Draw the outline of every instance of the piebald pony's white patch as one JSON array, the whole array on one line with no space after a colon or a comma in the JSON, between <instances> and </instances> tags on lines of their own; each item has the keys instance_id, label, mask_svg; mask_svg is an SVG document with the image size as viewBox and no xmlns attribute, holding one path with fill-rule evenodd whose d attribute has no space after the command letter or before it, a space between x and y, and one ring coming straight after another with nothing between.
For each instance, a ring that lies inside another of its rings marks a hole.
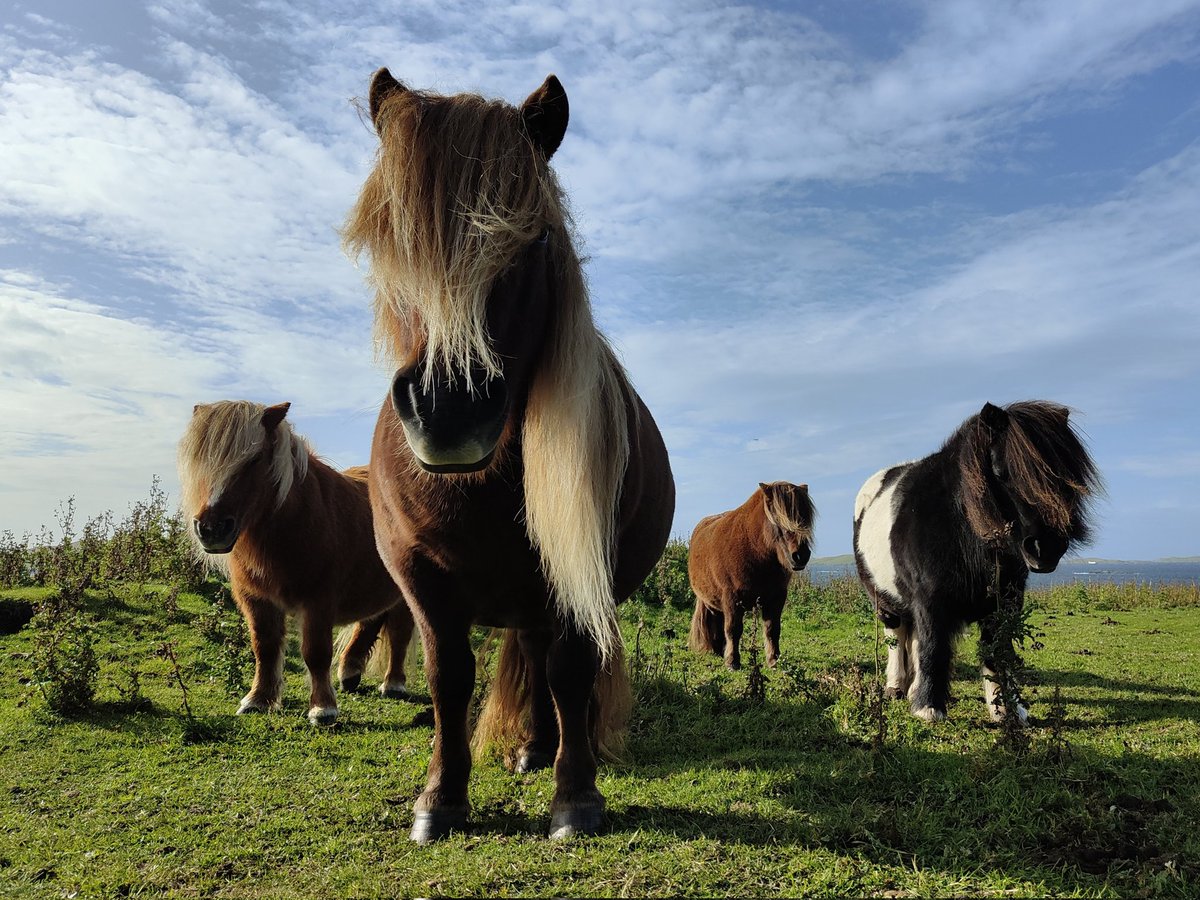
<instances>
[{"instance_id":1,"label":"piebald pony's white patch","mask_svg":"<svg viewBox=\"0 0 1200 900\"><path fill-rule=\"evenodd\" d=\"M902 599L898 585L896 567L891 547L890 534L896 518L895 495L903 475L895 479L885 489L882 485L885 475L893 466L876 473L868 479L856 497L855 518L859 525L856 547L871 579L877 588L898 600Z\"/></svg>"}]
</instances>

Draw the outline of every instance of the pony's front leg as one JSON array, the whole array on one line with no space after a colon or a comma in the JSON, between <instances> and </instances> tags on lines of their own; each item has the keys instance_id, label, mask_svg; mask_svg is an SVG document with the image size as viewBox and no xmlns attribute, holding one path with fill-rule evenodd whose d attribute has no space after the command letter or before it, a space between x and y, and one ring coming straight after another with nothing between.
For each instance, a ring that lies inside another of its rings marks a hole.
<instances>
[{"instance_id":1,"label":"pony's front leg","mask_svg":"<svg viewBox=\"0 0 1200 900\"><path fill-rule=\"evenodd\" d=\"M386 614L382 614L355 623L350 640L339 658L338 671L338 678L342 691L353 692L359 688L362 674L366 666L367 660L383 626Z\"/></svg>"},{"instance_id":2,"label":"pony's front leg","mask_svg":"<svg viewBox=\"0 0 1200 900\"><path fill-rule=\"evenodd\" d=\"M412 615L405 602L401 601L398 605L389 610L384 616L384 628L389 648L388 667L382 684L379 689L382 696L391 699L408 699L410 695L407 685L405 663L409 644L412 637L415 625Z\"/></svg>"},{"instance_id":3,"label":"pony's front leg","mask_svg":"<svg viewBox=\"0 0 1200 900\"><path fill-rule=\"evenodd\" d=\"M781 630L781 615L786 598L777 602L764 600L761 607L762 613L762 627L766 665L773 668L776 664L780 653L779 645Z\"/></svg>"},{"instance_id":4,"label":"pony's front leg","mask_svg":"<svg viewBox=\"0 0 1200 900\"><path fill-rule=\"evenodd\" d=\"M331 680L331 668L333 656L332 618L322 612L307 609L302 616L301 652L310 676L310 707L307 715L310 722L315 725L333 725L337 718L338 708Z\"/></svg>"},{"instance_id":5,"label":"pony's front leg","mask_svg":"<svg viewBox=\"0 0 1200 900\"><path fill-rule=\"evenodd\" d=\"M592 749L590 711L598 669L598 652L594 641L581 635L569 625L551 641L547 658L547 676L557 715L560 736L555 768L556 789L551 805L550 837L556 839L598 832L603 818L604 800L596 787L597 761Z\"/></svg>"},{"instance_id":6,"label":"pony's front leg","mask_svg":"<svg viewBox=\"0 0 1200 900\"><path fill-rule=\"evenodd\" d=\"M237 710L238 714L270 711L281 706L281 698L286 630L286 617L282 610L267 600L245 592L236 584L233 593L237 604L241 610L249 630L255 663L255 673L250 692L241 700Z\"/></svg>"},{"instance_id":7,"label":"pony's front leg","mask_svg":"<svg viewBox=\"0 0 1200 900\"><path fill-rule=\"evenodd\" d=\"M914 677L909 689L909 697L912 711L915 716L929 723L946 720L949 697L950 668L952 653L952 630L947 624L925 614L918 614L910 630L908 649L914 671Z\"/></svg>"},{"instance_id":8,"label":"pony's front leg","mask_svg":"<svg viewBox=\"0 0 1200 900\"><path fill-rule=\"evenodd\" d=\"M414 805L414 823L409 837L419 843L429 843L465 826L469 808L467 790L471 764L468 730L468 711L475 680L475 659L470 646L468 622L440 620L435 623L423 622L426 675L435 717L435 730L426 786Z\"/></svg>"},{"instance_id":9,"label":"pony's front leg","mask_svg":"<svg viewBox=\"0 0 1200 900\"><path fill-rule=\"evenodd\" d=\"M888 654L885 695L887 699L902 699L906 697L914 676L914 659L909 652L913 626L909 623L903 623L894 628L884 628L888 643Z\"/></svg>"},{"instance_id":10,"label":"pony's front leg","mask_svg":"<svg viewBox=\"0 0 1200 900\"><path fill-rule=\"evenodd\" d=\"M992 721L1000 722L1007 717L1007 709L1003 697L1002 680L1005 676L994 659L995 645L995 629L993 624L985 619L980 625L980 651L984 701ZM1023 724L1028 720L1028 711L1016 695L1017 690L1014 682L1011 687L1014 697L1016 714L1019 722Z\"/></svg>"},{"instance_id":11,"label":"pony's front leg","mask_svg":"<svg viewBox=\"0 0 1200 900\"><path fill-rule=\"evenodd\" d=\"M517 638L525 663L529 685L530 701L530 732L516 759L515 772L522 774L548 768L554 764L559 742L559 735L555 709L547 674L548 652L551 640L549 632L544 630L523 629L518 631Z\"/></svg>"}]
</instances>

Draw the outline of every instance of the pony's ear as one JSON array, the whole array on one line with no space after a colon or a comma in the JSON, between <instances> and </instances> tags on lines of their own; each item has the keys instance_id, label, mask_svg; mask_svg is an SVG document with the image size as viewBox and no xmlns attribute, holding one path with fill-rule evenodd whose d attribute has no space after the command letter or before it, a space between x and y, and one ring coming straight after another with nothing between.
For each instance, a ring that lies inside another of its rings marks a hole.
<instances>
[{"instance_id":1,"label":"pony's ear","mask_svg":"<svg viewBox=\"0 0 1200 900\"><path fill-rule=\"evenodd\" d=\"M262 414L261 422L268 432L273 432L284 419L290 407L290 402L286 402L267 407Z\"/></svg>"},{"instance_id":2,"label":"pony's ear","mask_svg":"<svg viewBox=\"0 0 1200 900\"><path fill-rule=\"evenodd\" d=\"M198 403L193 406L193 414L194 416L198 412L202 405Z\"/></svg>"},{"instance_id":3,"label":"pony's ear","mask_svg":"<svg viewBox=\"0 0 1200 900\"><path fill-rule=\"evenodd\" d=\"M799 491L806 493L808 493L808 483L802 483L796 486Z\"/></svg>"},{"instance_id":4,"label":"pony's ear","mask_svg":"<svg viewBox=\"0 0 1200 900\"><path fill-rule=\"evenodd\" d=\"M525 100L520 109L524 129L548 161L560 145L568 125L569 107L567 95L556 75L550 74L539 88Z\"/></svg>"},{"instance_id":5,"label":"pony's ear","mask_svg":"<svg viewBox=\"0 0 1200 900\"><path fill-rule=\"evenodd\" d=\"M379 126L378 117L383 102L394 93L402 93L408 90L403 84L394 78L386 67L381 67L373 76L369 91L369 109L372 122L378 131Z\"/></svg>"},{"instance_id":6,"label":"pony's ear","mask_svg":"<svg viewBox=\"0 0 1200 900\"><path fill-rule=\"evenodd\" d=\"M983 407L979 415L982 423L995 433L1003 432L1007 427L1009 420L1008 413L1003 409L987 401Z\"/></svg>"}]
</instances>

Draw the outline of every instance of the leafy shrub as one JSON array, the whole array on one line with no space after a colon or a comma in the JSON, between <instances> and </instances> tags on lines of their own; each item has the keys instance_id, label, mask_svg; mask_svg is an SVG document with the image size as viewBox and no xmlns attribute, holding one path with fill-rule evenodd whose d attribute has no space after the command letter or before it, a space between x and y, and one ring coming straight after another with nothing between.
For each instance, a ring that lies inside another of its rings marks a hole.
<instances>
[{"instance_id":1,"label":"leafy shrub","mask_svg":"<svg viewBox=\"0 0 1200 900\"><path fill-rule=\"evenodd\" d=\"M79 713L90 708L94 699L99 666L93 644L94 621L71 598L60 592L42 600L30 624L34 632L34 644L31 656L33 682L51 709L62 714Z\"/></svg>"},{"instance_id":2,"label":"leafy shrub","mask_svg":"<svg viewBox=\"0 0 1200 900\"><path fill-rule=\"evenodd\" d=\"M661 557L648 577L634 594L632 599L643 604L670 606L682 610L692 610L695 600L691 591L688 575L688 544L680 539L671 539L667 544Z\"/></svg>"}]
</instances>

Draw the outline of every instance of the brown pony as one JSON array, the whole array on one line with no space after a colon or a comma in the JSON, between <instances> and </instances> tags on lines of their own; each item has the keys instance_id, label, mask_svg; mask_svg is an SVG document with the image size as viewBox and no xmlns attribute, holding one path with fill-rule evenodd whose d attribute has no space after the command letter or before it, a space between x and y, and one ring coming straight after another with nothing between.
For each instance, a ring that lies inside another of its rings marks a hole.
<instances>
[{"instance_id":1,"label":"brown pony","mask_svg":"<svg viewBox=\"0 0 1200 900\"><path fill-rule=\"evenodd\" d=\"M468 636L471 623L507 628L497 673L477 728L476 746L493 740L515 743L518 772L554 765L556 786L551 806L551 836L595 832L602 822L603 799L596 788L596 746L611 745L630 704L615 608L649 573L667 541L674 505L674 485L660 432L594 321L562 194L548 161L565 134L569 101L553 75L518 108L474 95L443 96L407 89L382 68L374 76L368 102L381 149L343 232L350 253L369 252L378 338L397 370L377 423L371 457L371 496L378 547L420 624L436 723L427 787L416 802L412 839L428 842L466 824L471 757L468 722L476 665Z\"/></svg>"},{"instance_id":2,"label":"brown pony","mask_svg":"<svg viewBox=\"0 0 1200 900\"><path fill-rule=\"evenodd\" d=\"M802 570L809 560L815 510L805 484L797 485L783 481L762 484L741 507L702 519L694 529L689 548L688 567L690 584L697 598L688 643L694 652L723 654L727 667L740 669L740 646L745 612L760 606L767 665L774 666L779 654L780 618L792 572Z\"/></svg>"},{"instance_id":3,"label":"brown pony","mask_svg":"<svg viewBox=\"0 0 1200 900\"><path fill-rule=\"evenodd\" d=\"M367 656L382 628L390 646L390 663L380 692L389 697L407 697L403 660L415 624L401 594L376 552L368 491L368 470L361 466L338 472L320 460L284 419L290 403L267 407L244 400L197 405L177 451L184 513L192 520L192 540L229 574L233 595L249 626L256 666L253 687L237 708L239 714L280 707L287 613L301 618L301 651L312 682L308 719L315 724L333 724L339 710L330 678L334 626L358 623L338 666L343 690L357 689Z\"/></svg>"}]
</instances>

